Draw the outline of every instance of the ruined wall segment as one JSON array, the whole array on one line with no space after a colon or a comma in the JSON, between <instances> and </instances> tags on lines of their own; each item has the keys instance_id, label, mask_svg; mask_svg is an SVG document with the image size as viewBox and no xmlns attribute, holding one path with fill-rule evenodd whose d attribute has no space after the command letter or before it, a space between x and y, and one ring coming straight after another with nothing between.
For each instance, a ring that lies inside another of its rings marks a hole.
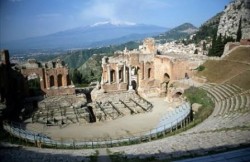
<instances>
[{"instance_id":1,"label":"ruined wall segment","mask_svg":"<svg viewBox=\"0 0 250 162\"><path fill-rule=\"evenodd\" d=\"M152 37L144 40L143 44L137 49L130 51L128 51L125 47L124 51L119 51L115 52L114 56L110 57L104 57L102 60L102 65L103 73L102 71L101 92L106 92L136 91L140 94L153 94L156 96L166 96L167 90L170 82L177 80L193 77L194 73L194 69L198 67L205 60L203 56L197 55L191 55L169 54L157 55L157 48Z\"/></svg>"},{"instance_id":2,"label":"ruined wall segment","mask_svg":"<svg viewBox=\"0 0 250 162\"><path fill-rule=\"evenodd\" d=\"M21 73L27 80L32 79L32 76L36 76L40 79L40 83L41 89L45 94L47 96L64 95L75 94L75 89L69 77L69 70L61 60L54 61L50 61L42 64L33 59L29 59L27 63L23 64L21 68Z\"/></svg>"}]
</instances>

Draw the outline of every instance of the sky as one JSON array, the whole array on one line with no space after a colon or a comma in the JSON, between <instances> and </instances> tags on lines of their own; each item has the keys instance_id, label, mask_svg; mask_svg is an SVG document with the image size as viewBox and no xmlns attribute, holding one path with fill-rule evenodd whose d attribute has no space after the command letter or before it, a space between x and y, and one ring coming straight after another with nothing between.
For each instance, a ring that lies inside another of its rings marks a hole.
<instances>
[{"instance_id":1,"label":"sky","mask_svg":"<svg viewBox=\"0 0 250 162\"><path fill-rule=\"evenodd\" d=\"M148 24L171 28L175 27L183 23L188 22L193 24L198 27L207 20L224 9L224 7L232 0L0 0L0 43L8 41L21 39L38 36L46 35L57 32L82 26L90 25L99 22L106 21L125 22L123 21L143 24Z\"/></svg>"}]
</instances>

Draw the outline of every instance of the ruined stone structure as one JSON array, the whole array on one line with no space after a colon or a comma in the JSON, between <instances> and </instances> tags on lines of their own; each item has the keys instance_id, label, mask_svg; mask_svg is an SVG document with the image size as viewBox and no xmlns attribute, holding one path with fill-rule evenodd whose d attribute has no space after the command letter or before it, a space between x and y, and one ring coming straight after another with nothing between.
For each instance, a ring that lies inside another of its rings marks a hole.
<instances>
[{"instance_id":1,"label":"ruined stone structure","mask_svg":"<svg viewBox=\"0 0 250 162\"><path fill-rule=\"evenodd\" d=\"M102 60L102 66L103 70L102 74L101 89L102 92L132 91L136 91L140 94L150 96L166 96L168 87L171 87L171 82L182 79L192 77L195 71L194 70L204 61L196 57L192 57L183 55L175 55L167 54L157 55L157 49L153 38L145 39L143 45L137 50L128 51L126 48L123 52L119 51L115 53L115 56L111 57L104 57Z\"/></svg>"},{"instance_id":2,"label":"ruined stone structure","mask_svg":"<svg viewBox=\"0 0 250 162\"><path fill-rule=\"evenodd\" d=\"M225 46L223 54L221 57L223 58L229 54L230 52L238 47L249 47L250 45L250 39L241 39L240 42L228 42Z\"/></svg>"},{"instance_id":3,"label":"ruined stone structure","mask_svg":"<svg viewBox=\"0 0 250 162\"><path fill-rule=\"evenodd\" d=\"M69 73L67 68L62 61L58 60L56 62L52 61L47 62L42 64L33 59L29 59L28 62L21 67L21 74L28 80L39 78L40 80L40 86L42 91L48 96L60 95L69 94L75 94L75 89L69 77Z\"/></svg>"}]
</instances>

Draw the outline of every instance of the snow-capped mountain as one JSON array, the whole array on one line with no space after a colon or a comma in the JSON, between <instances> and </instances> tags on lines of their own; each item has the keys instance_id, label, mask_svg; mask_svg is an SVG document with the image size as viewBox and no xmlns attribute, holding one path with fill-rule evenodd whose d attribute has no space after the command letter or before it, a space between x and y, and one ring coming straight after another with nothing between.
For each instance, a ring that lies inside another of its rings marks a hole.
<instances>
[{"instance_id":1,"label":"snow-capped mountain","mask_svg":"<svg viewBox=\"0 0 250 162\"><path fill-rule=\"evenodd\" d=\"M138 24L130 22L112 21L107 21L105 22L99 22L91 25L85 26L63 31L48 35L44 36L36 37L20 40L8 42L1 45L1 48L14 49L40 49L63 48L84 48L95 47L112 44L123 43L129 41L135 40L142 39L146 37L153 36L167 31L168 29L166 28L152 25Z\"/></svg>"},{"instance_id":2,"label":"snow-capped mountain","mask_svg":"<svg viewBox=\"0 0 250 162\"><path fill-rule=\"evenodd\" d=\"M103 22L98 22L92 25L91 26L91 27L95 27L103 25L107 25L122 26L131 26L138 25L136 23L125 21L105 21Z\"/></svg>"}]
</instances>

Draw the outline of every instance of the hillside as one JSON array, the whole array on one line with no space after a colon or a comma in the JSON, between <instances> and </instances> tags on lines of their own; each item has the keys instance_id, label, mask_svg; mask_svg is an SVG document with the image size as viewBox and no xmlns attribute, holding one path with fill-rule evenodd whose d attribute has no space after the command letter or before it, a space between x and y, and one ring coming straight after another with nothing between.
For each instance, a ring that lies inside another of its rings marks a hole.
<instances>
[{"instance_id":1,"label":"hillside","mask_svg":"<svg viewBox=\"0 0 250 162\"><path fill-rule=\"evenodd\" d=\"M77 68L82 65L94 54L102 54L111 55L115 52L113 51L122 50L126 47L129 49L134 49L139 47L140 42L131 41L123 44L110 46L98 48L86 49L82 50L78 50L71 52L69 52L65 55L61 55L59 58L65 62L68 66L70 68Z\"/></svg>"},{"instance_id":2,"label":"hillside","mask_svg":"<svg viewBox=\"0 0 250 162\"><path fill-rule=\"evenodd\" d=\"M102 59L103 55L99 54L94 54L83 64L78 68L77 68L82 75L82 79L83 78L85 82L90 83L92 81L100 81L101 79L102 69L101 65L102 63Z\"/></svg>"},{"instance_id":3,"label":"hillside","mask_svg":"<svg viewBox=\"0 0 250 162\"><path fill-rule=\"evenodd\" d=\"M157 41L161 43L164 43L168 41L176 40L185 38L190 35L194 33L198 30L195 26L189 23L185 23L172 29L164 33L159 35L159 36L154 37L156 40Z\"/></svg>"},{"instance_id":4,"label":"hillside","mask_svg":"<svg viewBox=\"0 0 250 162\"><path fill-rule=\"evenodd\" d=\"M228 5L227 6L224 11L222 16L221 17L218 29L218 31L217 35L221 34L223 36L230 36L234 38L235 39L236 37L240 22L241 22L241 26L242 38L247 39L249 39L250 37L250 21L249 17L250 13L250 1L248 0L234 0Z\"/></svg>"},{"instance_id":5,"label":"hillside","mask_svg":"<svg viewBox=\"0 0 250 162\"><path fill-rule=\"evenodd\" d=\"M195 41L198 42L202 40L207 39L208 37L212 38L213 36L217 34L218 27L219 25L221 15L222 17L223 12L221 12L217 14L205 22L205 23L201 25L196 33L195 37L194 38Z\"/></svg>"},{"instance_id":6,"label":"hillside","mask_svg":"<svg viewBox=\"0 0 250 162\"><path fill-rule=\"evenodd\" d=\"M205 69L197 74L199 77L203 76L207 78L208 82L217 83L228 83L237 85L242 88L245 89L250 89L250 47L239 47L228 55L228 56L221 60L209 60L204 63Z\"/></svg>"}]
</instances>

